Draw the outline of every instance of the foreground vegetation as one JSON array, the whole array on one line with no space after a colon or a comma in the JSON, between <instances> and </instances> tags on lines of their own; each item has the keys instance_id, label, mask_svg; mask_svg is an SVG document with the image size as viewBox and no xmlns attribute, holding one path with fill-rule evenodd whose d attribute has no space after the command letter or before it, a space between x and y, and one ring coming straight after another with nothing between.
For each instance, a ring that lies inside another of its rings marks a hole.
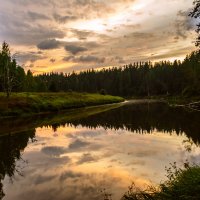
<instances>
[{"instance_id":1,"label":"foreground vegetation","mask_svg":"<svg viewBox=\"0 0 200 200\"><path fill-rule=\"evenodd\" d=\"M60 111L72 108L78 108L88 106L93 106L97 105L115 103L123 101L123 98L114 96L97 94L79 93L71 92L66 93L13 93L8 100L4 93L0 93L0 116L12 116L27 115L41 113Z\"/></svg>"},{"instance_id":2,"label":"foreground vegetation","mask_svg":"<svg viewBox=\"0 0 200 200\"><path fill-rule=\"evenodd\" d=\"M171 165L171 167L167 169L167 176L168 180L163 183L162 183L156 188L152 186L151 186L144 190L135 187L134 184L130 187L128 192L123 196L122 200L178 200L199 200L200 188L200 166L195 165L191 167L187 162L185 165L184 169L178 168L177 168L175 163Z\"/></svg>"}]
</instances>

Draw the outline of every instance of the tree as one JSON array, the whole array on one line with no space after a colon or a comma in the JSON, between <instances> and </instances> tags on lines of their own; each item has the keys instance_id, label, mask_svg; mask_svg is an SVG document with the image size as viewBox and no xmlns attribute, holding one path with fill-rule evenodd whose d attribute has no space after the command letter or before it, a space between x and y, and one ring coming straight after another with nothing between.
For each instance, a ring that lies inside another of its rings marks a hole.
<instances>
[{"instance_id":1,"label":"tree","mask_svg":"<svg viewBox=\"0 0 200 200\"><path fill-rule=\"evenodd\" d=\"M10 52L9 45L5 42L3 42L2 47L2 49L0 53L0 76L2 84L1 85L2 90L6 93L7 98L9 98L10 95L13 87L16 83L16 70L17 66L16 61L15 59L12 59Z\"/></svg>"},{"instance_id":2,"label":"tree","mask_svg":"<svg viewBox=\"0 0 200 200\"><path fill-rule=\"evenodd\" d=\"M193 12L190 12L189 16L190 16L196 19L198 18L199 20L200 16L200 0L194 0L193 5L194 3L194 7L192 11ZM198 34L197 38L196 39L196 44L195 42L196 46L198 46L199 48L200 44L200 21L197 25L197 27L196 31Z\"/></svg>"},{"instance_id":3,"label":"tree","mask_svg":"<svg viewBox=\"0 0 200 200\"><path fill-rule=\"evenodd\" d=\"M23 68L19 66L18 65L15 71L16 80L16 84L14 88L15 93L16 92L20 92L25 90L26 76L26 74Z\"/></svg>"},{"instance_id":4,"label":"tree","mask_svg":"<svg viewBox=\"0 0 200 200\"><path fill-rule=\"evenodd\" d=\"M35 86L36 88L35 84L35 81L33 75L33 73L29 70L27 71L26 80L26 90L27 92L31 92L35 91Z\"/></svg>"}]
</instances>

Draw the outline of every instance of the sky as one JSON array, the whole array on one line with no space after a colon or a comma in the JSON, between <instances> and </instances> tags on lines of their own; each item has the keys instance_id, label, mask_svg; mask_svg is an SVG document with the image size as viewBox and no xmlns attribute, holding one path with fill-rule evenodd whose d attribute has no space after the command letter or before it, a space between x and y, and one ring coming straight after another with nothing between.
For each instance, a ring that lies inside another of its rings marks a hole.
<instances>
[{"instance_id":1,"label":"sky","mask_svg":"<svg viewBox=\"0 0 200 200\"><path fill-rule=\"evenodd\" d=\"M120 66L138 61L152 61L182 59L193 50L195 49L195 21L187 16L193 6L191 0L88 0L0 0L0 42L6 41L10 46L11 52L18 62L26 71L30 69L35 74L54 71L55 72L68 72L85 70L90 68L99 69L112 66Z\"/></svg>"}]
</instances>

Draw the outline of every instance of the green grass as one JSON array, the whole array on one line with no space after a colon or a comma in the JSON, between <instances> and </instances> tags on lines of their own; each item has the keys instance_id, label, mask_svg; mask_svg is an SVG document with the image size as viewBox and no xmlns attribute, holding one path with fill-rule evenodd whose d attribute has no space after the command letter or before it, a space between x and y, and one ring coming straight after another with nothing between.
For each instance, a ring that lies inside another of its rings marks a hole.
<instances>
[{"instance_id":1,"label":"green grass","mask_svg":"<svg viewBox=\"0 0 200 200\"><path fill-rule=\"evenodd\" d=\"M94 94L82 93L69 92L67 93L13 93L8 100L3 93L0 93L0 116L13 116L28 115L41 113L56 112L73 108L79 108L88 106L92 106L106 104L122 102L124 99L120 97L113 96L107 95Z\"/></svg>"}]
</instances>

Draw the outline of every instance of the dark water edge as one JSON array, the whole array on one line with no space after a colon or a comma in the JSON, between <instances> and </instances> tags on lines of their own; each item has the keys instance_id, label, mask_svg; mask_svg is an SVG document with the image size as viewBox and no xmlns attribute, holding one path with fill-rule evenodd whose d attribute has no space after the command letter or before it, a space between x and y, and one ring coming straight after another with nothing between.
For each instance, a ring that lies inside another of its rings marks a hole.
<instances>
[{"instance_id":1,"label":"dark water edge","mask_svg":"<svg viewBox=\"0 0 200 200\"><path fill-rule=\"evenodd\" d=\"M156 129L159 131L166 132L170 133L170 132L174 131L178 134L184 133L197 144L199 144L200 138L200 113L191 110L187 110L183 107L173 107L169 106L164 102L159 101L155 100L132 100L121 103L77 109L71 110L67 112L63 112L58 113L21 118L1 119L0 124L0 138L4 135L8 135L17 133L24 132L37 128L37 127L50 126L54 129L67 124L71 124L75 126L81 125L90 128L95 128L101 126L104 128L125 129L133 132L135 131L140 133L142 132L151 133L152 130Z\"/></svg>"},{"instance_id":2,"label":"dark water edge","mask_svg":"<svg viewBox=\"0 0 200 200\"><path fill-rule=\"evenodd\" d=\"M117 108L123 105L122 103L116 103L114 104L109 104L98 106L94 106L82 108L71 109L66 111L42 114L38 115L28 116L24 117L20 117L4 118L0 119L0 127L1 125L0 132L0 137L7 135L14 134L37 128L37 127L50 126L62 125L68 122L70 122L76 119L85 118L89 117L88 116L97 114L101 112L105 112L112 109Z\"/></svg>"},{"instance_id":3,"label":"dark water edge","mask_svg":"<svg viewBox=\"0 0 200 200\"><path fill-rule=\"evenodd\" d=\"M1 162L0 167L0 176L1 182L6 176L13 177L15 173L19 173L16 162L22 158L22 153L29 144L30 141L34 142L35 140L36 128L41 127L51 127L54 132L60 127L71 126L77 127L79 126L94 130L100 127L104 129L110 129L115 131L120 130L125 130L140 134L150 134L155 130L156 130L165 134L172 134L175 132L177 136L185 134L190 142L198 146L200 141L200 113L188 111L182 108L170 107L165 103L154 101L131 101L123 103L75 110L70 111L70 112L51 115L46 115L27 118L14 118L11 120L0 120L0 158ZM0 197L3 196L3 185L0 185Z\"/></svg>"}]
</instances>

